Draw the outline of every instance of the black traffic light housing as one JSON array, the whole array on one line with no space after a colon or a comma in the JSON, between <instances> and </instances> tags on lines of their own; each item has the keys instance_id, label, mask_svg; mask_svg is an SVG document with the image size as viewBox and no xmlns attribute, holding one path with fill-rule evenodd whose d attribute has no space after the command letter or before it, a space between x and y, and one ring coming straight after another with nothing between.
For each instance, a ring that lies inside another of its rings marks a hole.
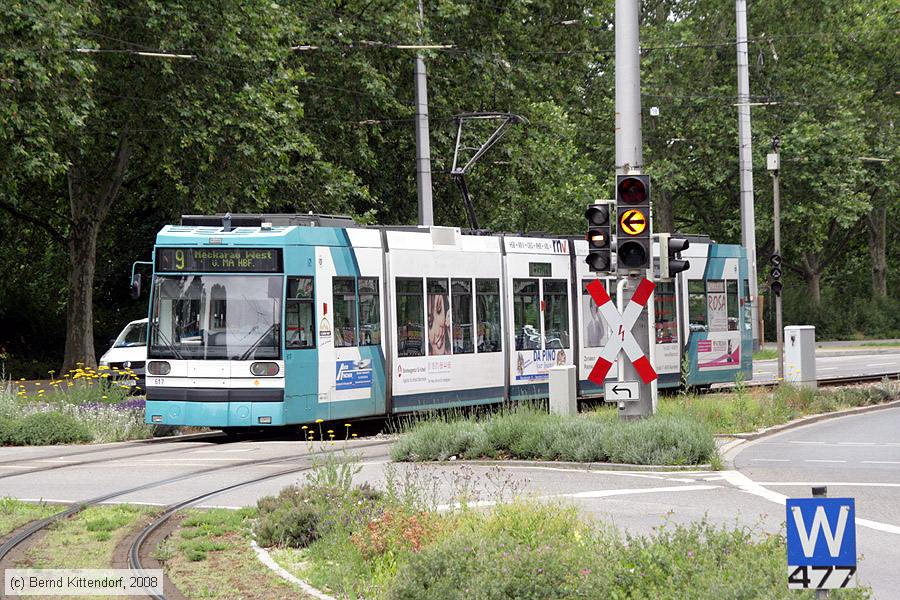
<instances>
[{"instance_id":1,"label":"black traffic light housing","mask_svg":"<svg viewBox=\"0 0 900 600\"><path fill-rule=\"evenodd\" d=\"M617 259L619 273L650 268L652 263L650 216L650 178L646 175L616 175Z\"/></svg>"},{"instance_id":2,"label":"black traffic light housing","mask_svg":"<svg viewBox=\"0 0 900 600\"><path fill-rule=\"evenodd\" d=\"M588 244L588 254L585 260L591 272L610 272L612 268L611 255L612 245L611 222L611 203L607 202L589 204L584 214L589 227L586 237Z\"/></svg>"},{"instance_id":3,"label":"black traffic light housing","mask_svg":"<svg viewBox=\"0 0 900 600\"><path fill-rule=\"evenodd\" d=\"M771 268L770 269L770 288L773 293L777 295L781 295L783 285L781 281L782 271L782 258L780 254L774 253L770 259Z\"/></svg>"},{"instance_id":4,"label":"black traffic light housing","mask_svg":"<svg viewBox=\"0 0 900 600\"><path fill-rule=\"evenodd\" d=\"M660 251L660 279L667 279L676 275L690 268L690 261L679 258L678 254L687 249L690 245L689 240L682 237L674 237L668 233L658 233Z\"/></svg>"}]
</instances>

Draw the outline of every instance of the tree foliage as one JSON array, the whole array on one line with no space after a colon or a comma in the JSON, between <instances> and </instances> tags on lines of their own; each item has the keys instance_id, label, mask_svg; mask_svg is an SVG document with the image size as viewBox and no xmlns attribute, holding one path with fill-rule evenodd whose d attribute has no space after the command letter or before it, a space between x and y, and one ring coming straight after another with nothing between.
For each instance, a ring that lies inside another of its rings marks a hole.
<instances>
[{"instance_id":1,"label":"tree foliage","mask_svg":"<svg viewBox=\"0 0 900 600\"><path fill-rule=\"evenodd\" d=\"M413 60L416 51L397 47L423 42L453 47L424 51L428 74L435 213L439 225L466 225L460 193L449 176L455 142L455 114L476 111L506 111L526 117L472 168L468 181L480 222L497 230L578 233L584 203L611 195L614 170L614 2L547 0L514 1L426 0L422 24L414 0L151 1L11 0L0 11L0 235L0 354L61 360L94 362L93 338L106 339L127 319L147 310L123 296L131 261L147 258L156 230L182 213L249 210L345 212L365 222L412 223L416 214ZM753 140L759 274L772 247L771 185L764 161L773 135L782 139L783 253L793 272L787 285L804 285L805 294L789 295L788 314L797 320L823 319L823 304L837 302L831 290L841 287L840 302L892 302L898 287L897 104L895 97L898 13L892 1L758 0L749 6ZM642 84L645 169L653 176L657 229L705 233L722 242L740 241L734 15L732 5L710 0L645 0L642 4ZM853 330L888 333L893 325L857 322ZM473 128L470 142L487 134Z\"/></svg>"}]
</instances>

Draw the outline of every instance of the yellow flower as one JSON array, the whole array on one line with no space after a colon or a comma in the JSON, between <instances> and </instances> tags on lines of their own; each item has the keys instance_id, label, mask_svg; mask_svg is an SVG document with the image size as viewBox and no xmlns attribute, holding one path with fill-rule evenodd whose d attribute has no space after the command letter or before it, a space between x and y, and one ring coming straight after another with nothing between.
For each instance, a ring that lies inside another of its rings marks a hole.
<instances>
[{"instance_id":1,"label":"yellow flower","mask_svg":"<svg viewBox=\"0 0 900 600\"><path fill-rule=\"evenodd\" d=\"M352 436L350 437L354 438L358 437L356 433L354 433L350 435Z\"/></svg>"},{"instance_id":2,"label":"yellow flower","mask_svg":"<svg viewBox=\"0 0 900 600\"><path fill-rule=\"evenodd\" d=\"M98 368L99 371L108 370L111 368L107 365L100 365Z\"/></svg>"},{"instance_id":3,"label":"yellow flower","mask_svg":"<svg viewBox=\"0 0 900 600\"><path fill-rule=\"evenodd\" d=\"M333 430L329 429L328 431L327 429L327 433L332 434L334 433Z\"/></svg>"},{"instance_id":4,"label":"yellow flower","mask_svg":"<svg viewBox=\"0 0 900 600\"><path fill-rule=\"evenodd\" d=\"M41 385L41 383L39 382L35 382L34 385L38 387L42 386Z\"/></svg>"},{"instance_id":5,"label":"yellow flower","mask_svg":"<svg viewBox=\"0 0 900 600\"><path fill-rule=\"evenodd\" d=\"M351 424L349 423L345 423L344 426L347 427L351 427Z\"/></svg>"},{"instance_id":6,"label":"yellow flower","mask_svg":"<svg viewBox=\"0 0 900 600\"><path fill-rule=\"evenodd\" d=\"M102 395L101 398L104 399L108 399L108 396L106 395Z\"/></svg>"},{"instance_id":7,"label":"yellow flower","mask_svg":"<svg viewBox=\"0 0 900 600\"><path fill-rule=\"evenodd\" d=\"M306 425L304 425L300 428L303 430L309 429L308 428L308 426Z\"/></svg>"},{"instance_id":8,"label":"yellow flower","mask_svg":"<svg viewBox=\"0 0 900 600\"><path fill-rule=\"evenodd\" d=\"M316 419L315 423L322 423L325 421L322 419Z\"/></svg>"}]
</instances>

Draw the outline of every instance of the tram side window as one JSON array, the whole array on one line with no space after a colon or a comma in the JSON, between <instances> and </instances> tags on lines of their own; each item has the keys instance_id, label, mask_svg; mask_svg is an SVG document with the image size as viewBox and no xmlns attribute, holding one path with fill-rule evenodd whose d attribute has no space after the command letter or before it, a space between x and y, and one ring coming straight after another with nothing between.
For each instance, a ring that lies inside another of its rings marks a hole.
<instances>
[{"instance_id":1,"label":"tram side window","mask_svg":"<svg viewBox=\"0 0 900 600\"><path fill-rule=\"evenodd\" d=\"M427 283L427 323L428 355L432 356L439 355L451 355L451 322L449 288L447 279L436 279L428 278Z\"/></svg>"},{"instance_id":2,"label":"tram side window","mask_svg":"<svg viewBox=\"0 0 900 600\"><path fill-rule=\"evenodd\" d=\"M479 353L494 352L500 352L502 336L501 327L501 309L499 289L499 279L476 279L477 334L477 348Z\"/></svg>"},{"instance_id":3,"label":"tram side window","mask_svg":"<svg viewBox=\"0 0 900 600\"><path fill-rule=\"evenodd\" d=\"M556 349L569 348L568 286L566 280L543 279L544 317L545 347L549 349Z\"/></svg>"},{"instance_id":4,"label":"tram side window","mask_svg":"<svg viewBox=\"0 0 900 600\"><path fill-rule=\"evenodd\" d=\"M285 342L286 348L293 349L315 348L314 306L313 277L288 277L288 292L286 300L286 337Z\"/></svg>"},{"instance_id":5,"label":"tram side window","mask_svg":"<svg viewBox=\"0 0 900 600\"><path fill-rule=\"evenodd\" d=\"M744 326L744 330L748 332L752 330L751 308L749 286L749 282L746 278L741 281L743 286L742 293L743 320Z\"/></svg>"},{"instance_id":6,"label":"tram side window","mask_svg":"<svg viewBox=\"0 0 900 600\"><path fill-rule=\"evenodd\" d=\"M397 278L396 283L397 312L398 352L398 357L424 356L423 334L424 330L423 281L419 278Z\"/></svg>"},{"instance_id":7,"label":"tram side window","mask_svg":"<svg viewBox=\"0 0 900 600\"><path fill-rule=\"evenodd\" d=\"M673 281L665 282L657 282L654 294L655 327L657 344L678 343L676 308L675 285Z\"/></svg>"},{"instance_id":8,"label":"tram side window","mask_svg":"<svg viewBox=\"0 0 900 600\"><path fill-rule=\"evenodd\" d=\"M606 323L600 314L599 309L595 302L587 290L587 287L594 279L584 279L582 282L582 292L581 297L582 301L583 325L582 339L585 348L592 348L603 347L607 341L608 328ZM601 284L607 288L607 283L601 280Z\"/></svg>"},{"instance_id":9,"label":"tram side window","mask_svg":"<svg viewBox=\"0 0 900 600\"><path fill-rule=\"evenodd\" d=\"M472 302L472 281L468 279L451 279L451 298L453 322L453 354L459 354L474 353Z\"/></svg>"},{"instance_id":10,"label":"tram side window","mask_svg":"<svg viewBox=\"0 0 900 600\"><path fill-rule=\"evenodd\" d=\"M363 346L374 345L380 345L381 341L380 320L380 301L379 282L378 278L359 278L358 282L359 294L359 324L360 336L359 345Z\"/></svg>"},{"instance_id":11,"label":"tram side window","mask_svg":"<svg viewBox=\"0 0 900 600\"><path fill-rule=\"evenodd\" d=\"M354 278L334 277L332 281L334 312L334 341L335 347L349 347L356 346L357 315L356 304L356 282Z\"/></svg>"},{"instance_id":12,"label":"tram side window","mask_svg":"<svg viewBox=\"0 0 900 600\"><path fill-rule=\"evenodd\" d=\"M537 279L513 279L513 292L515 339L516 350L541 349L539 313L539 295Z\"/></svg>"},{"instance_id":13,"label":"tram side window","mask_svg":"<svg viewBox=\"0 0 900 600\"><path fill-rule=\"evenodd\" d=\"M707 308L705 282L702 280L688 280L688 301L689 323L690 331L707 331Z\"/></svg>"},{"instance_id":14,"label":"tram side window","mask_svg":"<svg viewBox=\"0 0 900 600\"><path fill-rule=\"evenodd\" d=\"M727 302L727 327L728 331L738 331L739 327L739 308L737 282L736 280L726 280Z\"/></svg>"}]
</instances>

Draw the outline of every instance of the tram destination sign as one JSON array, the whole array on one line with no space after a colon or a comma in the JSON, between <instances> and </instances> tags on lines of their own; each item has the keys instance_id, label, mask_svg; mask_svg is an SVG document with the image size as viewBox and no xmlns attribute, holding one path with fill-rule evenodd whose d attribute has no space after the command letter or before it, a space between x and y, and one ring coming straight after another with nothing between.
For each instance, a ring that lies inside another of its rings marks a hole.
<instances>
[{"instance_id":1,"label":"tram destination sign","mask_svg":"<svg viewBox=\"0 0 900 600\"><path fill-rule=\"evenodd\" d=\"M275 248L186 247L182 248L164 247L156 247L156 272L235 272L280 273L282 269L282 258L281 249Z\"/></svg>"}]
</instances>

